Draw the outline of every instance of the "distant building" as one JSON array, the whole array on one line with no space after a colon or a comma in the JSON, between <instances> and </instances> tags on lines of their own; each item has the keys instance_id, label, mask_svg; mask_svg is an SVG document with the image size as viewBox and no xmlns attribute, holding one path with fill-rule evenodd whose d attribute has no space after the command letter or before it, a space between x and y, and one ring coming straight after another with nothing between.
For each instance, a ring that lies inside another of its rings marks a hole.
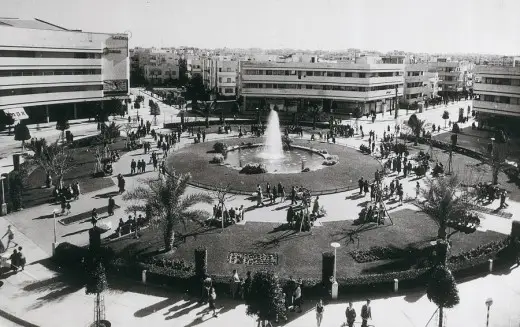
<instances>
[{"instance_id":1,"label":"distant building","mask_svg":"<svg viewBox=\"0 0 520 327\"><path fill-rule=\"evenodd\" d=\"M220 97L229 98L236 98L237 94L237 79L239 68L239 61L235 58L228 56L217 56L217 57L206 59L204 66L205 75L204 73L205 84L213 96L217 93Z\"/></svg>"},{"instance_id":2,"label":"distant building","mask_svg":"<svg viewBox=\"0 0 520 327\"><path fill-rule=\"evenodd\" d=\"M32 122L55 120L60 115L65 115L71 119L91 116L93 106L97 105L102 106L107 99L128 99L129 85L129 67L128 34L92 33L66 29L38 19L28 20L9 18L0 18L0 110L9 111L24 109Z\"/></svg>"},{"instance_id":3,"label":"distant building","mask_svg":"<svg viewBox=\"0 0 520 327\"><path fill-rule=\"evenodd\" d=\"M478 114L478 121L492 125L504 123L506 121L518 123L518 120L511 120L512 116L516 118L520 117L520 67L484 66L476 66L475 73L478 77L475 81L481 81L474 84L474 93L476 97L473 101L473 108Z\"/></svg>"},{"instance_id":4,"label":"distant building","mask_svg":"<svg viewBox=\"0 0 520 327\"><path fill-rule=\"evenodd\" d=\"M430 91L430 77L428 74L428 64L405 64L404 87L404 101L407 103L420 102L427 98L431 98L434 90Z\"/></svg>"},{"instance_id":5,"label":"distant building","mask_svg":"<svg viewBox=\"0 0 520 327\"><path fill-rule=\"evenodd\" d=\"M447 58L438 58L436 62L428 62L428 68L430 72L437 72L439 80L439 92L453 94L456 92L462 92L464 88L468 89L468 74L472 66L469 62L463 61L452 61Z\"/></svg>"},{"instance_id":6,"label":"distant building","mask_svg":"<svg viewBox=\"0 0 520 327\"><path fill-rule=\"evenodd\" d=\"M264 102L270 109L277 105L278 110L293 112L304 110L308 105L315 103L340 114L353 113L356 108L360 108L363 114L371 112L383 112L395 107L396 91L398 96L403 97L404 69L404 64L384 64L379 60L369 57L358 58L357 63L321 63L315 55L301 61L285 62L267 62L241 61L239 93L243 96L243 110L250 111L260 107Z\"/></svg>"}]
</instances>

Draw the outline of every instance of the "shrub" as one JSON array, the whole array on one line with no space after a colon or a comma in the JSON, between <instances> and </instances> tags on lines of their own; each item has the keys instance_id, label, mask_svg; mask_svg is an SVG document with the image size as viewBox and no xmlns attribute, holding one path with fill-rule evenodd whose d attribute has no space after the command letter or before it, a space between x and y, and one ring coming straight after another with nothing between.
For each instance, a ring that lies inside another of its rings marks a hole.
<instances>
[{"instance_id":1,"label":"shrub","mask_svg":"<svg viewBox=\"0 0 520 327\"><path fill-rule=\"evenodd\" d=\"M258 174L267 173L267 169L266 169L265 165L261 164L255 164L249 163L240 170L240 173L247 174Z\"/></svg>"},{"instance_id":2,"label":"shrub","mask_svg":"<svg viewBox=\"0 0 520 327\"><path fill-rule=\"evenodd\" d=\"M330 281L330 277L333 276L334 262L335 258L333 252L324 252L322 255L322 281L323 285L327 285Z\"/></svg>"},{"instance_id":3,"label":"shrub","mask_svg":"<svg viewBox=\"0 0 520 327\"><path fill-rule=\"evenodd\" d=\"M211 160L210 163L219 164L223 163L224 161L224 156L222 154L218 153L219 154L215 154Z\"/></svg>"},{"instance_id":4,"label":"shrub","mask_svg":"<svg viewBox=\"0 0 520 327\"><path fill-rule=\"evenodd\" d=\"M426 173L426 167L421 165L422 166L417 166L413 168L414 173L418 176L424 176Z\"/></svg>"},{"instance_id":5,"label":"shrub","mask_svg":"<svg viewBox=\"0 0 520 327\"><path fill-rule=\"evenodd\" d=\"M477 247L461 253L457 255L451 256L448 260L448 264L453 265L457 265L471 261L484 256L494 255L503 250L509 245L509 238L504 238L506 239L494 241L489 243L480 245Z\"/></svg>"},{"instance_id":6,"label":"shrub","mask_svg":"<svg viewBox=\"0 0 520 327\"><path fill-rule=\"evenodd\" d=\"M213 148L214 152L219 153L223 155L226 153L227 149L227 145L225 143L221 142L216 142L213 146Z\"/></svg>"},{"instance_id":7,"label":"shrub","mask_svg":"<svg viewBox=\"0 0 520 327\"><path fill-rule=\"evenodd\" d=\"M195 273L196 277L200 280L204 279L207 275L207 249L204 247L199 247L195 249Z\"/></svg>"},{"instance_id":8,"label":"shrub","mask_svg":"<svg viewBox=\"0 0 520 327\"><path fill-rule=\"evenodd\" d=\"M322 164L326 166L331 166L336 164L338 162L335 160L325 160Z\"/></svg>"},{"instance_id":9,"label":"shrub","mask_svg":"<svg viewBox=\"0 0 520 327\"><path fill-rule=\"evenodd\" d=\"M65 242L60 244L56 247L53 257L52 255L52 260L55 264L64 269L71 269L73 270L78 269L82 269L82 264L84 259L88 253L88 249L81 247Z\"/></svg>"},{"instance_id":10,"label":"shrub","mask_svg":"<svg viewBox=\"0 0 520 327\"><path fill-rule=\"evenodd\" d=\"M459 123L454 123L452 127L452 132L456 133L460 133L460 128L458 124Z\"/></svg>"},{"instance_id":11,"label":"shrub","mask_svg":"<svg viewBox=\"0 0 520 327\"><path fill-rule=\"evenodd\" d=\"M363 144L361 145L360 145L359 149L362 153L367 154L371 154L371 150L370 147L367 146Z\"/></svg>"},{"instance_id":12,"label":"shrub","mask_svg":"<svg viewBox=\"0 0 520 327\"><path fill-rule=\"evenodd\" d=\"M379 260L396 259L401 257L405 255L405 251L399 249L387 247L381 247L377 246L365 251L360 251L356 250L349 253L355 261L359 263L363 263L375 261Z\"/></svg>"}]
</instances>

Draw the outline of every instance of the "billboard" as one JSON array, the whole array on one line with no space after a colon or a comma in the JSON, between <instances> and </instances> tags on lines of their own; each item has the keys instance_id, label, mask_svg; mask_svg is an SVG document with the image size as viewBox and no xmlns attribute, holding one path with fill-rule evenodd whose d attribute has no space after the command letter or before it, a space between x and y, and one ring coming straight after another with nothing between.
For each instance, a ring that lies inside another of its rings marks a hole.
<instances>
[{"instance_id":1,"label":"billboard","mask_svg":"<svg viewBox=\"0 0 520 327\"><path fill-rule=\"evenodd\" d=\"M128 92L128 80L124 79L120 80L104 80L103 83L103 90L105 94L115 93L119 93L124 92L124 93Z\"/></svg>"},{"instance_id":2,"label":"billboard","mask_svg":"<svg viewBox=\"0 0 520 327\"><path fill-rule=\"evenodd\" d=\"M119 95L128 93L129 82L129 61L128 40L128 36L124 34L116 34L112 35L108 35L103 44L102 67L104 88L103 86L104 95L109 96L119 94Z\"/></svg>"}]
</instances>

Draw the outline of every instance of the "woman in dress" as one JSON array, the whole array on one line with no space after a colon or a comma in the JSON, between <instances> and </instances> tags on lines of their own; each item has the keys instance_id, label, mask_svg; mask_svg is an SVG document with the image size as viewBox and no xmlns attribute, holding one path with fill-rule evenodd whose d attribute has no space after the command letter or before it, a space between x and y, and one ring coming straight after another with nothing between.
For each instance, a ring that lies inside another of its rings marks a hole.
<instances>
[{"instance_id":1,"label":"woman in dress","mask_svg":"<svg viewBox=\"0 0 520 327\"><path fill-rule=\"evenodd\" d=\"M323 317L324 307L322 299L320 299L316 306L316 311L317 327L320 327L322 322Z\"/></svg>"}]
</instances>

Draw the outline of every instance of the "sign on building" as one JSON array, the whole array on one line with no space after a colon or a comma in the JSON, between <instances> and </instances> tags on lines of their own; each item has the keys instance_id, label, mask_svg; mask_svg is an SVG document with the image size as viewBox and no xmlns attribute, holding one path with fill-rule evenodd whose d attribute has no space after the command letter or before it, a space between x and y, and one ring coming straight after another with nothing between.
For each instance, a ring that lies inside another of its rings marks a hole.
<instances>
[{"instance_id":1,"label":"sign on building","mask_svg":"<svg viewBox=\"0 0 520 327\"><path fill-rule=\"evenodd\" d=\"M3 111L7 114L11 114L14 119L18 121L20 121L24 119L29 119L29 117L25 111L24 108L11 108L9 109L3 109Z\"/></svg>"}]
</instances>

